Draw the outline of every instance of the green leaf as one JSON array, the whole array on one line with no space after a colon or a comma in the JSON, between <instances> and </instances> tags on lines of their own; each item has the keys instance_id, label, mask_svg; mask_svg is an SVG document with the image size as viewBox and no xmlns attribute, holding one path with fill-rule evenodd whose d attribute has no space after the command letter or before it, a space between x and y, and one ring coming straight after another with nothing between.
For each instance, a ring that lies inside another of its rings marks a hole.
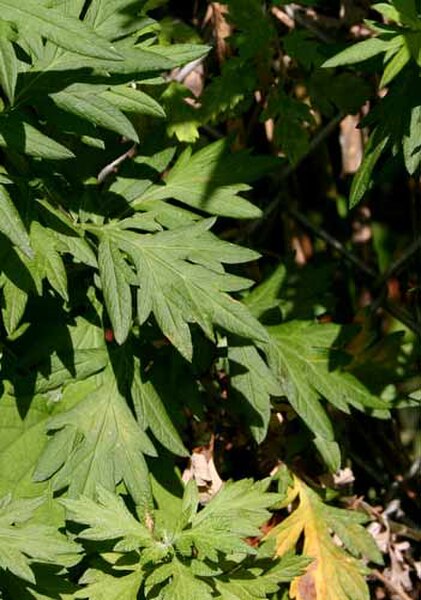
<instances>
[{"instance_id":1,"label":"green leaf","mask_svg":"<svg viewBox=\"0 0 421 600\"><path fill-rule=\"evenodd\" d=\"M82 10L84 6L84 0L50 0L48 6L56 8L61 11L62 14L70 15L74 17L79 18L81 14Z\"/></svg>"},{"instance_id":2,"label":"green leaf","mask_svg":"<svg viewBox=\"0 0 421 600\"><path fill-rule=\"evenodd\" d=\"M112 230L109 234L117 245L130 257L136 270L139 284L138 297L138 317L141 324L153 313L163 333L189 361L192 356L192 343L188 323L197 323L203 330L207 336L213 339L213 327L217 325L231 332L243 337L264 341L268 339L266 331L250 314L244 305L228 296L224 291L236 291L249 285L249 281L225 273L221 263L225 262L224 251L224 244L209 237L207 230L212 224L212 219L195 225L157 233L152 235L142 235L129 231ZM203 263L203 250L212 246L214 242L214 249L208 255L213 265L217 262L217 271L209 269L195 262ZM233 248L226 243L228 262L233 261ZM241 260L248 256L248 252L241 249L236 251Z\"/></svg>"},{"instance_id":3,"label":"green leaf","mask_svg":"<svg viewBox=\"0 0 421 600\"><path fill-rule=\"evenodd\" d=\"M21 249L24 254L31 258L33 254L28 234L17 210L5 186L0 183L0 232L4 234L14 245Z\"/></svg>"},{"instance_id":4,"label":"green leaf","mask_svg":"<svg viewBox=\"0 0 421 600\"><path fill-rule=\"evenodd\" d=\"M363 526L369 521L369 517L363 513L354 510L346 510L328 505L324 503L322 512L328 526L338 535L349 552L356 557L362 556L378 564L383 564L382 554L373 537Z\"/></svg>"},{"instance_id":5,"label":"green leaf","mask_svg":"<svg viewBox=\"0 0 421 600\"><path fill-rule=\"evenodd\" d=\"M12 42L5 36L3 30L0 34L0 83L11 105L14 103L14 96L18 73L18 63Z\"/></svg>"},{"instance_id":6,"label":"green leaf","mask_svg":"<svg viewBox=\"0 0 421 600\"><path fill-rule=\"evenodd\" d=\"M392 49L397 49L402 45L403 41L402 36L395 36L394 38L387 40L374 37L355 44L337 54L323 63L322 67L327 68L333 68L339 66L358 63L373 57L381 53L389 51Z\"/></svg>"},{"instance_id":7,"label":"green leaf","mask_svg":"<svg viewBox=\"0 0 421 600\"><path fill-rule=\"evenodd\" d=\"M420 163L421 157L421 146L420 142L421 124L421 106L418 105L413 107L411 111L409 131L405 132L402 141L402 145L405 163L406 168L411 175L415 172Z\"/></svg>"},{"instance_id":8,"label":"green leaf","mask_svg":"<svg viewBox=\"0 0 421 600\"><path fill-rule=\"evenodd\" d=\"M103 2L99 0L90 4L86 14L85 20L90 23L97 33L111 40L132 34L140 33L140 30L152 23L151 20L144 17L144 9L140 14L140 6L127 0L114 0L107 2Z\"/></svg>"},{"instance_id":9,"label":"green leaf","mask_svg":"<svg viewBox=\"0 0 421 600\"><path fill-rule=\"evenodd\" d=\"M227 482L210 502L190 520L193 532L210 523L222 523L230 523L228 535L236 534L242 538L249 536L258 535L258 527L268 519L269 515L268 509L281 499L279 495L267 492L270 482L269 478L255 483L250 479L243 479L236 482Z\"/></svg>"},{"instance_id":10,"label":"green leaf","mask_svg":"<svg viewBox=\"0 0 421 600\"><path fill-rule=\"evenodd\" d=\"M369 188L372 182L372 174L375 166L381 156L389 141L389 137L383 134L378 130L374 130L371 135L365 150L364 158L352 182L349 203L350 208L352 208L358 204L362 199L364 195Z\"/></svg>"},{"instance_id":11,"label":"green leaf","mask_svg":"<svg viewBox=\"0 0 421 600\"><path fill-rule=\"evenodd\" d=\"M202 560L218 561L218 553L223 553L227 555L238 553L245 554L256 554L255 549L243 541L246 536L259 536L259 526L268 519L270 513L266 510L279 500L279 495L266 492L270 480L264 480L256 483L249 479L245 479L233 483L228 481L221 489L208 503L202 511L191 514L192 511L185 511L180 521L181 531L176 533L175 544L178 551L186 557L190 557L194 547L193 555ZM186 507L186 495L190 495L190 490L186 487L183 506ZM188 522L185 518L191 515Z\"/></svg>"},{"instance_id":12,"label":"green leaf","mask_svg":"<svg viewBox=\"0 0 421 600\"><path fill-rule=\"evenodd\" d=\"M145 93L140 90L125 86L115 86L109 90L102 92L101 97L102 97L122 111L148 115L163 118L165 117L165 112L159 103Z\"/></svg>"},{"instance_id":13,"label":"green leaf","mask_svg":"<svg viewBox=\"0 0 421 600\"><path fill-rule=\"evenodd\" d=\"M151 212L141 214L137 213L130 217L115 222L116 227L120 229L128 229L139 230L149 232L153 232L160 231L163 229L160 224L155 220L155 215Z\"/></svg>"},{"instance_id":14,"label":"green leaf","mask_svg":"<svg viewBox=\"0 0 421 600\"><path fill-rule=\"evenodd\" d=\"M120 134L138 143L139 139L137 134L131 123L123 113L105 98L94 94L90 88L88 93L78 93L77 91L67 90L50 95L56 105L62 109L89 121L97 126L105 128Z\"/></svg>"},{"instance_id":15,"label":"green leaf","mask_svg":"<svg viewBox=\"0 0 421 600\"><path fill-rule=\"evenodd\" d=\"M191 570L180 561L175 558L169 566L169 570L165 564L162 568L167 574L170 580L161 593L159 597L163 600L196 600L199 598L202 600L213 600L212 588L202 580L194 576Z\"/></svg>"},{"instance_id":16,"label":"green leaf","mask_svg":"<svg viewBox=\"0 0 421 600\"><path fill-rule=\"evenodd\" d=\"M98 267L95 255L93 251L86 240L78 236L72 236L53 231L53 234L56 239L56 250L60 253L67 253L73 256L74 260L77 262L88 265L94 268Z\"/></svg>"},{"instance_id":17,"label":"green leaf","mask_svg":"<svg viewBox=\"0 0 421 600\"><path fill-rule=\"evenodd\" d=\"M114 540L113 552L108 551L103 557L110 563L114 577L92 571L80 581L88 587L76 593L76 597L102 598L106 581L111 588L106 597L128 593L128 599L137 591L140 581L145 578L144 594L149 598L185 599L214 598L212 590L216 589L230 598L229 592L250 589L248 600L262 600L278 590L279 584L300 575L309 562L306 558L289 555L281 560L272 560L272 548L258 552L243 540L245 536L259 534L259 527L270 515L268 508L278 501L281 496L266 492L270 479L258 483L248 480L225 484L218 494L199 512L197 484L192 480L186 485L182 502L168 493L164 507L144 515L144 524L139 523L127 509L122 499L101 487L97 489L97 501L86 498L62 501L68 512L68 518L84 526L77 537L98 542ZM178 513L178 518L169 522L160 518L160 511L170 512L174 505ZM127 570L133 570L133 590L130 586ZM248 563L243 560L249 554ZM221 558L226 553L226 560Z\"/></svg>"},{"instance_id":18,"label":"green leaf","mask_svg":"<svg viewBox=\"0 0 421 600\"><path fill-rule=\"evenodd\" d=\"M407 25L416 29L420 28L418 13L416 4L414 0L393 0L393 5L399 15L401 23Z\"/></svg>"},{"instance_id":19,"label":"green leaf","mask_svg":"<svg viewBox=\"0 0 421 600\"><path fill-rule=\"evenodd\" d=\"M27 0L23 3L18 4L12 0L0 0L0 10L3 18L19 24L30 22L32 27L40 34L57 45L70 51L87 56L105 59L113 61L122 59L110 43L98 35L85 24L78 19L67 16L54 9L45 8L34 0Z\"/></svg>"},{"instance_id":20,"label":"green leaf","mask_svg":"<svg viewBox=\"0 0 421 600\"><path fill-rule=\"evenodd\" d=\"M35 384L35 392L42 394L58 388L73 381L79 381L87 378L104 369L108 362L108 355L105 348L93 348L89 349L78 349L73 351L71 355L65 356L52 355L49 367L49 376L38 374Z\"/></svg>"},{"instance_id":21,"label":"green leaf","mask_svg":"<svg viewBox=\"0 0 421 600\"><path fill-rule=\"evenodd\" d=\"M55 141L24 121L20 117L14 116L0 119L0 147L10 147L20 152L34 157L55 160L59 160L73 158L74 154L64 146Z\"/></svg>"},{"instance_id":22,"label":"green leaf","mask_svg":"<svg viewBox=\"0 0 421 600\"><path fill-rule=\"evenodd\" d=\"M180 66L201 58L208 54L212 47L204 44L199 45L197 44L176 44L172 44L167 46L161 45L155 45L148 48L149 51L166 58L172 62L174 66Z\"/></svg>"},{"instance_id":23,"label":"green leaf","mask_svg":"<svg viewBox=\"0 0 421 600\"><path fill-rule=\"evenodd\" d=\"M323 460L326 465L333 474L338 471L341 465L341 454L339 445L334 441L330 441L318 436L316 436L313 441Z\"/></svg>"},{"instance_id":24,"label":"green leaf","mask_svg":"<svg viewBox=\"0 0 421 600\"><path fill-rule=\"evenodd\" d=\"M254 346L228 346L228 356L230 363L230 377L233 390L240 394L240 402L241 397L245 398L251 410L244 409L252 433L257 443L261 443L266 436L271 412L270 396L281 396L283 392L282 388L272 372L268 367ZM238 400L234 394L234 399Z\"/></svg>"},{"instance_id":25,"label":"green leaf","mask_svg":"<svg viewBox=\"0 0 421 600\"><path fill-rule=\"evenodd\" d=\"M320 398L324 397L337 408L345 412L349 412L349 405L361 410L388 407L383 401L375 397L350 373L339 369L335 364L341 363L341 350L335 344L340 332L341 327L333 324L314 324L296 321L268 328L273 341L270 350L270 364L280 379L284 393L293 407L309 428L319 437L330 442L334 441L331 423L320 403Z\"/></svg>"},{"instance_id":26,"label":"green leaf","mask_svg":"<svg viewBox=\"0 0 421 600\"><path fill-rule=\"evenodd\" d=\"M115 378L110 367L98 376L97 388L81 399L75 407L63 414L54 416L49 423L48 428L55 432L38 464L34 477L38 482L53 477L53 487L58 490L69 486L69 495L73 497L82 494L93 497L98 484L110 490L114 490L116 484L123 480L126 486L137 504L146 505L151 504L150 487L147 468L143 454L156 455L155 450L146 435L137 424L125 400L119 392Z\"/></svg>"},{"instance_id":27,"label":"green leaf","mask_svg":"<svg viewBox=\"0 0 421 600\"><path fill-rule=\"evenodd\" d=\"M246 183L264 175L269 169L275 166L276 161L259 157L252 157L245 153L230 155L226 153L226 142L222 140L204 147L193 155L189 148L183 152L174 166L165 178L165 185L158 185L152 186L131 206L141 208L143 202L173 198L187 205L212 214L221 215L236 218L258 218L262 211L237 194L242 191L246 191L250 188Z\"/></svg>"},{"instance_id":28,"label":"green leaf","mask_svg":"<svg viewBox=\"0 0 421 600\"><path fill-rule=\"evenodd\" d=\"M399 13L396 8L392 5L387 3L377 3L372 6L372 9L375 10L385 17L387 20L392 21L399 24L401 22Z\"/></svg>"},{"instance_id":29,"label":"green leaf","mask_svg":"<svg viewBox=\"0 0 421 600\"><path fill-rule=\"evenodd\" d=\"M407 45L403 45L393 57L387 64L382 76L381 80L379 84L379 88L386 87L400 72L408 62L411 56Z\"/></svg>"},{"instance_id":30,"label":"green leaf","mask_svg":"<svg viewBox=\"0 0 421 600\"><path fill-rule=\"evenodd\" d=\"M124 44L121 51L124 56L124 60L117 60L111 61L103 59L86 57L83 62L84 67L89 68L108 73L124 75L133 79L146 74L160 72L172 69L176 66L174 62L157 53L153 52L151 47L146 50L139 47L127 48L127 43L123 40ZM65 70L80 68L80 57L74 54L63 55L59 62L61 68ZM115 43L115 48L119 49L119 43Z\"/></svg>"},{"instance_id":31,"label":"green leaf","mask_svg":"<svg viewBox=\"0 0 421 600\"><path fill-rule=\"evenodd\" d=\"M142 578L142 574L138 571L117 577L110 575L98 570L88 569L80 579L79 583L86 585L85 589L75 592L73 598L87 598L90 600L126 600L137 600L140 586Z\"/></svg>"},{"instance_id":32,"label":"green leaf","mask_svg":"<svg viewBox=\"0 0 421 600\"><path fill-rule=\"evenodd\" d=\"M11 335L17 328L23 316L27 302L28 296L26 292L15 285L11 280L7 279L3 287L3 293L5 306L2 311L4 324L8 335Z\"/></svg>"},{"instance_id":33,"label":"green leaf","mask_svg":"<svg viewBox=\"0 0 421 600\"><path fill-rule=\"evenodd\" d=\"M281 289L286 282L287 272L284 264L281 263L275 270L258 285L245 297L244 302L254 316L259 319L263 316L265 312L278 306L280 301L279 297Z\"/></svg>"},{"instance_id":34,"label":"green leaf","mask_svg":"<svg viewBox=\"0 0 421 600\"><path fill-rule=\"evenodd\" d=\"M199 503L199 492L198 487L195 480L192 477L186 484L183 495L181 511L182 515L182 522L184 526L191 522L198 509Z\"/></svg>"},{"instance_id":35,"label":"green leaf","mask_svg":"<svg viewBox=\"0 0 421 600\"><path fill-rule=\"evenodd\" d=\"M12 501L10 495L0 499L0 568L8 570L18 577L26 580L35 583L35 578L31 568L31 562L68 565L79 561L76 553L80 550L78 545L68 540L53 527L28 523L32 517L36 509L44 502L43 498L28 500L18 500Z\"/></svg>"},{"instance_id":36,"label":"green leaf","mask_svg":"<svg viewBox=\"0 0 421 600\"><path fill-rule=\"evenodd\" d=\"M46 277L51 285L60 295L66 301L68 301L67 275L63 261L56 249L56 242L49 229L42 227L38 222L34 221L31 225L31 241L35 254L36 267L42 277Z\"/></svg>"},{"instance_id":37,"label":"green leaf","mask_svg":"<svg viewBox=\"0 0 421 600\"><path fill-rule=\"evenodd\" d=\"M124 343L129 333L132 322L132 302L130 286L127 282L125 275L125 262L119 250L111 240L104 236L100 243L98 251L98 263L105 303L111 322L115 339L120 344Z\"/></svg>"},{"instance_id":38,"label":"green leaf","mask_svg":"<svg viewBox=\"0 0 421 600\"><path fill-rule=\"evenodd\" d=\"M76 522L87 526L78 534L79 538L96 541L115 540L122 538L128 539L125 543L127 551L129 542L133 548L147 547L154 541L150 531L132 516L121 497L98 485L96 492L96 502L88 497L82 497L78 500L66 499L59 501L66 509L68 518Z\"/></svg>"},{"instance_id":39,"label":"green leaf","mask_svg":"<svg viewBox=\"0 0 421 600\"><path fill-rule=\"evenodd\" d=\"M188 452L184 446L176 429L168 414L166 409L157 391L152 382L148 380L146 374L140 370L140 366L138 363L133 377L132 390L132 397L134 406L138 420L143 429L149 428L158 441L171 452L180 456L187 456Z\"/></svg>"},{"instance_id":40,"label":"green leaf","mask_svg":"<svg viewBox=\"0 0 421 600\"><path fill-rule=\"evenodd\" d=\"M173 80L167 87L161 97L161 101L163 102L168 119L167 133L171 137L175 136L179 142L185 142L189 144L193 144L198 140L200 135L199 130L201 123L201 116L197 108L193 105L194 101L194 96L191 91L183 84Z\"/></svg>"},{"instance_id":41,"label":"green leaf","mask_svg":"<svg viewBox=\"0 0 421 600\"><path fill-rule=\"evenodd\" d=\"M38 203L40 206L42 216L47 222L50 228L50 232L55 239L55 247L58 252L71 254L75 260L95 268L98 268L96 257L91 247L88 242L83 236L84 234L63 211L53 207L46 200L38 199Z\"/></svg>"},{"instance_id":42,"label":"green leaf","mask_svg":"<svg viewBox=\"0 0 421 600\"><path fill-rule=\"evenodd\" d=\"M14 497L31 497L42 494L45 490L45 485L35 484L32 480L32 473L35 465L47 441L46 428L46 423L51 413L51 409L47 406L44 398L38 396L31 399L31 401L14 398L10 395L3 394L0 400L0 410L1 414L0 427L0 496L11 492ZM23 405L27 407L26 413L21 412Z\"/></svg>"},{"instance_id":43,"label":"green leaf","mask_svg":"<svg viewBox=\"0 0 421 600\"><path fill-rule=\"evenodd\" d=\"M303 556L296 556L292 554L286 554L277 562L273 561L273 565L267 569L254 569L252 573L239 569L229 574L229 578L216 582L216 586L223 599L230 600L261 600L266 599L271 594L275 594L278 590L280 584L284 582L289 582L295 577L302 575L311 560Z\"/></svg>"}]
</instances>

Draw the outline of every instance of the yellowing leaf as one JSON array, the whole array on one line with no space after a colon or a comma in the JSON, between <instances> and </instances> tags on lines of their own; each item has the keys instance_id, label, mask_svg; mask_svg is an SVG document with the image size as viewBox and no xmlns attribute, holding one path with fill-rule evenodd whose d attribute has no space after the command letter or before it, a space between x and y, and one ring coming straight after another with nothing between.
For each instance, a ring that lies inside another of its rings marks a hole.
<instances>
[{"instance_id":1,"label":"yellowing leaf","mask_svg":"<svg viewBox=\"0 0 421 600\"><path fill-rule=\"evenodd\" d=\"M294 478L293 495L297 494L299 498L299 505L285 520L269 534L276 537L276 554L281 556L295 547L300 537L304 535L303 555L313 559L305 574L295 578L291 584L290 593L292 599L300 600L369 600L369 592L364 576L369 571L356 556L362 556L377 562L381 562L381 556L372 537L361 525L367 518L360 513L333 507L326 505L317 494L298 478ZM332 532L336 534L344 546L338 545L332 536Z\"/></svg>"}]
</instances>

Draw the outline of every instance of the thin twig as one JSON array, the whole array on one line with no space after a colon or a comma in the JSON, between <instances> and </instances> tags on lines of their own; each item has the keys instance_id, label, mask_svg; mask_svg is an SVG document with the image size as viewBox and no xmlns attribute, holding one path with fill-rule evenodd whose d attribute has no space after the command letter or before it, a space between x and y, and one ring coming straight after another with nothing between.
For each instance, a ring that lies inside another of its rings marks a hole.
<instances>
[{"instance_id":1,"label":"thin twig","mask_svg":"<svg viewBox=\"0 0 421 600\"><path fill-rule=\"evenodd\" d=\"M305 227L311 231L317 236L324 240L329 245L334 248L361 271L375 281L378 277L378 273L363 262L354 254L350 251L338 240L323 229L316 226L302 214L292 208L288 208L288 213ZM380 296L374 306L376 309L379 305L390 314L419 336L421 336L421 325L415 320L411 316L406 310L389 302L386 297Z\"/></svg>"},{"instance_id":2,"label":"thin twig","mask_svg":"<svg viewBox=\"0 0 421 600\"><path fill-rule=\"evenodd\" d=\"M208 125L201 125L200 127L206 134L215 139L220 139L225 138L225 135L221 132L219 131L215 128Z\"/></svg>"},{"instance_id":3,"label":"thin twig","mask_svg":"<svg viewBox=\"0 0 421 600\"><path fill-rule=\"evenodd\" d=\"M411 317L409 313L405 310L391 303L386 300L381 302L381 306L391 315L405 325L417 335L421 337L421 325Z\"/></svg>"},{"instance_id":4,"label":"thin twig","mask_svg":"<svg viewBox=\"0 0 421 600\"><path fill-rule=\"evenodd\" d=\"M373 568L372 574L386 586L390 591L398 596L402 600L413 600L408 594L382 574L379 570Z\"/></svg>"},{"instance_id":5,"label":"thin twig","mask_svg":"<svg viewBox=\"0 0 421 600\"><path fill-rule=\"evenodd\" d=\"M287 15L289 17L295 21L300 25L307 29L317 38L324 43L331 43L335 41L327 34L321 30L303 15L301 11L301 7L295 4L289 4L284 6L284 11Z\"/></svg>"},{"instance_id":6,"label":"thin twig","mask_svg":"<svg viewBox=\"0 0 421 600\"><path fill-rule=\"evenodd\" d=\"M97 176L97 180L98 184L103 183L106 178L112 174L116 173L118 169L119 165L129 158L135 156L137 149L137 144L135 143L132 147L123 154L113 161L104 167Z\"/></svg>"},{"instance_id":7,"label":"thin twig","mask_svg":"<svg viewBox=\"0 0 421 600\"><path fill-rule=\"evenodd\" d=\"M376 283L380 287L395 273L408 261L417 250L421 248L421 238L417 238L404 250L401 256L390 265L387 269L381 276Z\"/></svg>"},{"instance_id":8,"label":"thin twig","mask_svg":"<svg viewBox=\"0 0 421 600\"><path fill-rule=\"evenodd\" d=\"M298 166L313 152L317 149L322 142L332 133L339 124L344 117L344 113L340 112L336 116L331 119L323 128L318 131L309 144L307 150L299 160L299 161L293 164L289 165L282 171L280 175L281 181L284 180L297 170Z\"/></svg>"},{"instance_id":9,"label":"thin twig","mask_svg":"<svg viewBox=\"0 0 421 600\"><path fill-rule=\"evenodd\" d=\"M421 542L421 531L403 524L392 521L389 518L389 523L391 532L403 537L410 539L414 541Z\"/></svg>"},{"instance_id":10,"label":"thin twig","mask_svg":"<svg viewBox=\"0 0 421 600\"><path fill-rule=\"evenodd\" d=\"M279 178L279 183L280 183L292 175L306 158L318 148L321 143L333 132L345 115L341 111L318 132L311 141L304 155L301 157L299 161L286 167L281 172ZM250 225L246 230L247 234L252 234L277 208L281 200L281 196L277 196L265 209L261 218L251 223Z\"/></svg>"},{"instance_id":11,"label":"thin twig","mask_svg":"<svg viewBox=\"0 0 421 600\"><path fill-rule=\"evenodd\" d=\"M390 529L391 532L401 537L405 537L417 541L421 541L421 531L413 527L392 520L377 508L375 508L367 502L361 498L358 498L357 504L363 511L373 519L378 522L384 527Z\"/></svg>"},{"instance_id":12,"label":"thin twig","mask_svg":"<svg viewBox=\"0 0 421 600\"><path fill-rule=\"evenodd\" d=\"M349 250L339 241L322 228L314 226L312 222L294 208L289 208L287 211L295 220L299 222L305 227L309 229L328 244L335 249L357 267L361 271L363 272L371 278L376 278L378 273L368 266Z\"/></svg>"}]
</instances>

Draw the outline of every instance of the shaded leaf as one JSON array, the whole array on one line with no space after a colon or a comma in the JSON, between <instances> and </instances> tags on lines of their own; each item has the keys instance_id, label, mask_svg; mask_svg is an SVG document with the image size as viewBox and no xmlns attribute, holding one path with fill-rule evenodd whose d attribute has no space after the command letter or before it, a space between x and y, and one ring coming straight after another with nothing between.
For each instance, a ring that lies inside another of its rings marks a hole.
<instances>
[{"instance_id":1,"label":"shaded leaf","mask_svg":"<svg viewBox=\"0 0 421 600\"><path fill-rule=\"evenodd\" d=\"M35 384L35 392L41 394L58 388L69 382L83 380L100 371L108 364L108 355L105 349L101 348L94 348L90 349L79 349L75 350L72 356L66 357L69 361L71 366L62 361L60 357L56 355L52 355L50 364L48 377L41 374L38 375Z\"/></svg>"},{"instance_id":2,"label":"shaded leaf","mask_svg":"<svg viewBox=\"0 0 421 600\"><path fill-rule=\"evenodd\" d=\"M7 147L9 146L18 151L34 157L57 160L73 158L74 154L67 148L47 136L31 125L22 120L13 116L14 117L0 118L0 147Z\"/></svg>"},{"instance_id":3,"label":"shaded leaf","mask_svg":"<svg viewBox=\"0 0 421 600\"><path fill-rule=\"evenodd\" d=\"M0 183L0 232L10 239L11 242L19 248L29 257L33 257L33 251L32 251L28 234L17 210L5 186Z\"/></svg>"},{"instance_id":4,"label":"shaded leaf","mask_svg":"<svg viewBox=\"0 0 421 600\"><path fill-rule=\"evenodd\" d=\"M387 145L389 141L388 136L381 134L378 130L374 130L371 135L366 147L364 157L362 163L353 179L350 194L349 205L351 209L359 203L370 186L372 181L372 174L375 166Z\"/></svg>"},{"instance_id":5,"label":"shaded leaf","mask_svg":"<svg viewBox=\"0 0 421 600\"><path fill-rule=\"evenodd\" d=\"M280 301L279 296L281 290L287 279L287 271L285 265L280 264L275 270L258 285L249 292L245 297L244 302L254 316L259 319L263 316L265 312L279 306Z\"/></svg>"},{"instance_id":6,"label":"shaded leaf","mask_svg":"<svg viewBox=\"0 0 421 600\"><path fill-rule=\"evenodd\" d=\"M148 115L163 118L165 117L165 112L159 103L150 96L140 90L125 86L115 86L109 90L102 92L101 97L102 97L122 111Z\"/></svg>"},{"instance_id":7,"label":"shaded leaf","mask_svg":"<svg viewBox=\"0 0 421 600\"><path fill-rule=\"evenodd\" d=\"M112 103L107 100L103 95L99 96L94 94L91 89L88 93L81 93L69 90L49 95L59 107L93 123L98 126L103 127L135 141L139 141L138 135L131 123L123 113Z\"/></svg>"},{"instance_id":8,"label":"shaded leaf","mask_svg":"<svg viewBox=\"0 0 421 600\"><path fill-rule=\"evenodd\" d=\"M3 287L3 293L5 306L2 311L3 319L7 333L10 335L16 330L23 316L27 302L28 296L26 292L15 285L11 280L7 279Z\"/></svg>"},{"instance_id":9,"label":"shaded leaf","mask_svg":"<svg viewBox=\"0 0 421 600\"><path fill-rule=\"evenodd\" d=\"M34 262L41 278L46 277L51 285L60 295L64 300L68 301L67 275L63 261L56 249L56 242L54 237L51 233L49 229L42 227L39 223L34 221L31 225L31 242L35 252Z\"/></svg>"},{"instance_id":10,"label":"shaded leaf","mask_svg":"<svg viewBox=\"0 0 421 600\"><path fill-rule=\"evenodd\" d=\"M349 405L361 410L365 408L387 408L386 403L374 396L350 373L338 368L341 362L341 348L334 345L342 328L333 324L315 324L296 321L268 328L273 340L270 351L270 364L279 377L285 394L296 411L310 429L318 436L333 443L333 433L331 424L320 402L320 398L324 397L341 411L349 412Z\"/></svg>"},{"instance_id":11,"label":"shaded leaf","mask_svg":"<svg viewBox=\"0 0 421 600\"><path fill-rule=\"evenodd\" d=\"M316 447L321 455L324 462L332 473L334 473L338 471L341 465L341 454L339 445L334 441L327 440L321 437L317 436L313 440Z\"/></svg>"},{"instance_id":12,"label":"shaded leaf","mask_svg":"<svg viewBox=\"0 0 421 600\"><path fill-rule=\"evenodd\" d=\"M137 418L143 429L149 428L158 441L172 453L185 457L188 453L182 442L178 433L154 385L140 369L140 365L137 363L137 368L134 374L132 388L132 396Z\"/></svg>"},{"instance_id":13,"label":"shaded leaf","mask_svg":"<svg viewBox=\"0 0 421 600\"><path fill-rule=\"evenodd\" d=\"M272 372L268 367L254 346L229 346L228 351L228 356L230 363L230 377L232 387L244 397L251 407L260 418L260 423L255 420L253 413L251 415L246 411L248 417L250 429L257 443L261 443L266 435L270 417L271 409L270 396L281 396L283 392L282 388Z\"/></svg>"}]
</instances>

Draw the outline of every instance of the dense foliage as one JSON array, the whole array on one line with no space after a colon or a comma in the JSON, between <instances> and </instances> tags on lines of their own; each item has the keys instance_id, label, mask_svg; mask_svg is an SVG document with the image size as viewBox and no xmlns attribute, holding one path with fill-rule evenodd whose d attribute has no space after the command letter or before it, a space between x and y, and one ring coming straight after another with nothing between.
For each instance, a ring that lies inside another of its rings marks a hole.
<instances>
[{"instance_id":1,"label":"dense foliage","mask_svg":"<svg viewBox=\"0 0 421 600\"><path fill-rule=\"evenodd\" d=\"M5 599L176 600L263 600L267 599L366 600L373 594L417 594L419 501L415 492L420 462L415 420L419 417L419 284L421 212L419 208L421 19L415 0L399 0L339 16L337 3L287 4L254 0L179 3L159 0L0 0L0 299L0 597ZM360 168L346 169L346 159L355 136L367 145ZM391 200L397 187L403 191L398 211ZM343 44L350 32L362 42ZM372 220L368 198L378 212ZM336 142L340 126L342 152Z\"/></svg>"}]
</instances>

